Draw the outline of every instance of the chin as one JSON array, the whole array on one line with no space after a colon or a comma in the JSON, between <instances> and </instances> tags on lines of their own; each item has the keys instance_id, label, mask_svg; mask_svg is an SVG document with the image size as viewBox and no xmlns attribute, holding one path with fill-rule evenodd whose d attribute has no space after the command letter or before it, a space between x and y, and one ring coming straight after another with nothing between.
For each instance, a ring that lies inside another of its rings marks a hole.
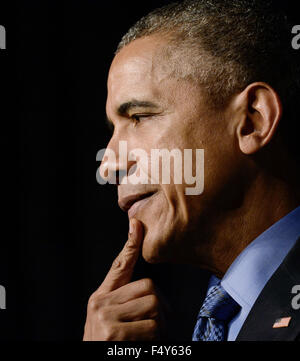
<instances>
[{"instance_id":1,"label":"chin","mask_svg":"<svg viewBox=\"0 0 300 361\"><path fill-rule=\"evenodd\" d=\"M162 233L158 239L155 232L149 233L149 229L145 236L142 249L142 255L145 261L151 264L155 264L167 262L172 262L172 257L169 257L172 253L170 249L171 241L171 237L162 237Z\"/></svg>"},{"instance_id":2,"label":"chin","mask_svg":"<svg viewBox=\"0 0 300 361\"><path fill-rule=\"evenodd\" d=\"M142 255L145 261L150 264L156 264L163 263L163 259L162 261L159 257L146 253L145 255L144 253L144 251Z\"/></svg>"},{"instance_id":3,"label":"chin","mask_svg":"<svg viewBox=\"0 0 300 361\"><path fill-rule=\"evenodd\" d=\"M162 256L162 252L160 252L160 248L159 245L158 245L149 244L145 238L144 242L142 251L142 255L144 259L147 263L154 264L156 264L161 263L165 261L163 257Z\"/></svg>"}]
</instances>

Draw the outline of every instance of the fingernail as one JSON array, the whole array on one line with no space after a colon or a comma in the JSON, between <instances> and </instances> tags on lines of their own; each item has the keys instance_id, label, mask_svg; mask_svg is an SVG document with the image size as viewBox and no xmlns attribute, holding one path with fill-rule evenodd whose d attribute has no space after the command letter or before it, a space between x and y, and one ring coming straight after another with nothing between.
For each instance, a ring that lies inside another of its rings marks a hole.
<instances>
[{"instance_id":1,"label":"fingernail","mask_svg":"<svg viewBox=\"0 0 300 361\"><path fill-rule=\"evenodd\" d=\"M133 220L131 219L129 223L129 234L131 235L133 233L134 229Z\"/></svg>"}]
</instances>

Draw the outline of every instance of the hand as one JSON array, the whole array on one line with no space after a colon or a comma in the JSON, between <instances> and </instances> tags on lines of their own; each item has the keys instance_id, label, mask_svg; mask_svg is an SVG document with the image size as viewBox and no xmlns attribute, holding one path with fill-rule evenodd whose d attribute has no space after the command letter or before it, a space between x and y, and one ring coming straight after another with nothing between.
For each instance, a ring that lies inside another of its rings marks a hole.
<instances>
[{"instance_id":1,"label":"hand","mask_svg":"<svg viewBox=\"0 0 300 361\"><path fill-rule=\"evenodd\" d=\"M143 236L143 229L142 224L138 221L132 218L130 227L131 232L123 249L113 263L106 277L100 286L91 296L88 303L86 321L83 340L86 341L96 340L109 341L117 341L154 340L159 338L163 327L162 316L162 312L160 308L158 297L151 279L142 279L134 282L130 282L134 268L136 262L141 249Z\"/></svg>"}]
</instances>

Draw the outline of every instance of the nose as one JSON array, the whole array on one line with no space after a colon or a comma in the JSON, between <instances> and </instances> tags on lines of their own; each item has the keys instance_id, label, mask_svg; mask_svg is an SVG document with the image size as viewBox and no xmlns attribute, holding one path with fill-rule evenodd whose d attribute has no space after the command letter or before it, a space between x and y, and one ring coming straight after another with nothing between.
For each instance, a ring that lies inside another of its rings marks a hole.
<instances>
[{"instance_id":1,"label":"nose","mask_svg":"<svg viewBox=\"0 0 300 361\"><path fill-rule=\"evenodd\" d=\"M128 161L128 144L126 140L120 140L116 137L113 136L108 144L106 149L102 150L102 154L98 153L97 160L102 160L99 171L101 177L104 181L103 183L117 184L118 185L120 184L124 176L128 176L128 175L136 165L136 161Z\"/></svg>"}]
</instances>

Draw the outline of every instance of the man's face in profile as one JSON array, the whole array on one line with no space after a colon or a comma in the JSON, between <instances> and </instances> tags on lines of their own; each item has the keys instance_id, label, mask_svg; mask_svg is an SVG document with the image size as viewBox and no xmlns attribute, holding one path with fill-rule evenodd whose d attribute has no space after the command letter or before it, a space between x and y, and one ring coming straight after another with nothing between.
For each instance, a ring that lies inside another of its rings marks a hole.
<instances>
[{"instance_id":1,"label":"man's face in profile","mask_svg":"<svg viewBox=\"0 0 300 361\"><path fill-rule=\"evenodd\" d=\"M200 195L185 195L186 184L175 184L171 171L171 184L122 184L118 186L119 205L126 210L131 206L128 212L129 218L134 217L143 223L145 231L143 247L143 256L147 262L169 261L176 259L184 262L196 260L204 263L209 260L211 249L213 245L211 231L212 222L215 230L223 208L228 206L227 199L231 198L235 184L234 180L238 177L237 170L241 158L237 152L230 120L230 109L225 109L220 112L212 110L199 86L187 79L181 79L175 76L171 64L159 57L161 50L165 43L163 39L156 36L151 36L135 40L123 48L116 56L111 66L108 79L107 115L114 125L114 133L107 147L111 149L119 156L119 141L126 141L128 150L139 148L144 150L150 155L151 149L180 149L184 154L184 149L204 149L205 154L204 181L204 192ZM117 158L117 171L125 167ZM136 166L135 162L127 162L127 169ZM145 199L132 205L132 202L141 198Z\"/></svg>"}]
</instances>

